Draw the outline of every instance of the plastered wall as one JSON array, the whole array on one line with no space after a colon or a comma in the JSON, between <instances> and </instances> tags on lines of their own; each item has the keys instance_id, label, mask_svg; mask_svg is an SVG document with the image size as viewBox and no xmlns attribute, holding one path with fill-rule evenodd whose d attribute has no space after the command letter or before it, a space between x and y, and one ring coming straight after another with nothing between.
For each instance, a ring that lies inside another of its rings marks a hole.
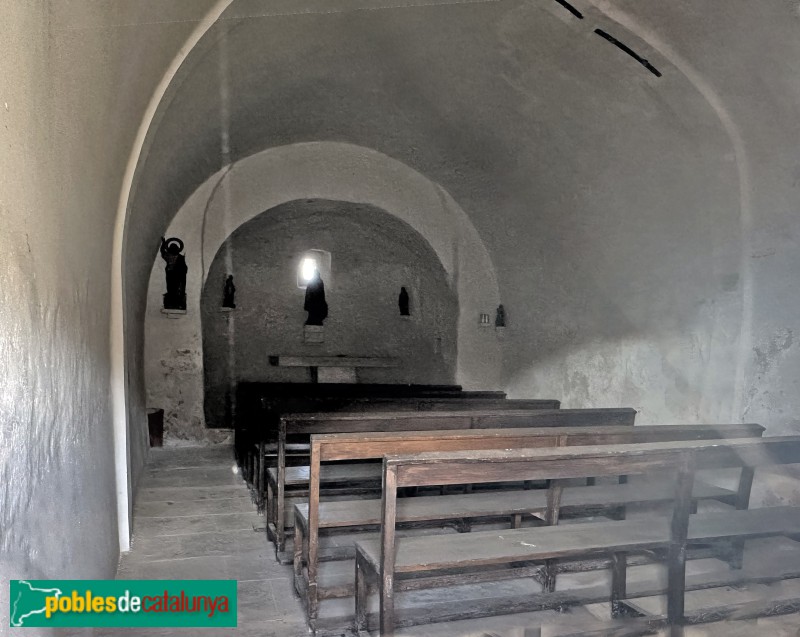
<instances>
[{"instance_id":1,"label":"plastered wall","mask_svg":"<svg viewBox=\"0 0 800 637\"><path fill-rule=\"evenodd\" d=\"M18 2L0 1L0 141L0 437L0 634L9 634L8 578L87 578L114 577L119 547L109 384L109 328L111 247L114 218L127 156L144 107L164 68L184 39L191 25L175 21L202 15L204 2L164 10L163 3ZM135 450L135 470L144 462L141 450ZM156 15L168 22L155 26Z\"/></svg>"}]
</instances>

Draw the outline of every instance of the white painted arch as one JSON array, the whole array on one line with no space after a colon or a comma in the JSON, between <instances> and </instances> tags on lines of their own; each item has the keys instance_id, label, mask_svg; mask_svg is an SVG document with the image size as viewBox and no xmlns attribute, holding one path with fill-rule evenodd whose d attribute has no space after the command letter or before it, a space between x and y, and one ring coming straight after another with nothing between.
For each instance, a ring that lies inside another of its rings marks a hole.
<instances>
[{"instance_id":1,"label":"white painted arch","mask_svg":"<svg viewBox=\"0 0 800 637\"><path fill-rule=\"evenodd\" d=\"M204 16L199 20L189 37L168 66L153 93L144 112L125 167L117 206L112 245L111 270L111 301L109 334L110 356L109 384L111 393L112 427L114 447L116 495L119 547L122 552L130 550L132 508L133 502L128 412L129 401L126 371L125 330L124 299L124 269L123 256L126 226L135 173L144 149L146 138L155 119L157 111L170 85L187 57L200 40L234 0L217 0Z\"/></svg>"},{"instance_id":2,"label":"white painted arch","mask_svg":"<svg viewBox=\"0 0 800 637\"><path fill-rule=\"evenodd\" d=\"M375 150L341 142L310 142L267 149L220 170L197 189L176 214L167 231L167 236L178 236L185 242L187 265L187 314L176 320L166 319L160 311L164 269L157 259L151 272L145 326L145 373L149 399L153 404L182 411L182 417L200 425L203 421L202 327L200 317L200 297L211 263L224 242L237 228L260 214L287 202L304 199L327 199L375 206L406 222L430 244L440 260L459 299L458 346L455 381L466 388L499 389L501 370L501 348L494 331L479 327L479 314L493 312L499 302L497 279L489 254L467 215L444 189L408 166ZM181 406L177 405L174 395L159 394L161 363L166 348L180 352L186 363L181 380Z\"/></svg>"}]
</instances>

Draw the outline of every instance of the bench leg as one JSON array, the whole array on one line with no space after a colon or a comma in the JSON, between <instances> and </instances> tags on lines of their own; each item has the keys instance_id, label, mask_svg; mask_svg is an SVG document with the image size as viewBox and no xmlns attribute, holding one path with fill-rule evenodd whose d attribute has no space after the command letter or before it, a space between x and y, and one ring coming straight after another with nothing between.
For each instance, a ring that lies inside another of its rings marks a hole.
<instances>
[{"instance_id":1,"label":"bench leg","mask_svg":"<svg viewBox=\"0 0 800 637\"><path fill-rule=\"evenodd\" d=\"M554 559L545 560L545 565L542 574L542 585L543 593L553 593L556 589L556 581L558 561Z\"/></svg>"},{"instance_id":2,"label":"bench leg","mask_svg":"<svg viewBox=\"0 0 800 637\"><path fill-rule=\"evenodd\" d=\"M522 514L516 514L512 516L511 524L511 528L513 529L517 529L521 528L522 524Z\"/></svg>"},{"instance_id":3,"label":"bench leg","mask_svg":"<svg viewBox=\"0 0 800 637\"><path fill-rule=\"evenodd\" d=\"M280 495L277 499L275 517L275 533L276 537L275 541L276 549L276 553L279 554L285 551L285 537L286 533L285 522L284 504Z\"/></svg>"},{"instance_id":4,"label":"bench leg","mask_svg":"<svg viewBox=\"0 0 800 637\"><path fill-rule=\"evenodd\" d=\"M613 553L611 561L612 574L611 595L611 616L613 620L624 615L624 610L621 603L627 598L626 586L627 572L627 555L623 553Z\"/></svg>"},{"instance_id":5,"label":"bench leg","mask_svg":"<svg viewBox=\"0 0 800 637\"><path fill-rule=\"evenodd\" d=\"M685 620L685 587L688 527L692 500L692 491L694 483L694 468L692 458L687 456L684 460L685 464L679 471L677 476L675 501L670 529L670 542L667 560L667 619L670 637L683 637Z\"/></svg>"},{"instance_id":6,"label":"bench leg","mask_svg":"<svg viewBox=\"0 0 800 637\"><path fill-rule=\"evenodd\" d=\"M267 483L266 496L265 511L267 534L269 541L276 542L276 538L272 536L270 529L270 524L274 524L275 516L275 497L272 483L269 480Z\"/></svg>"},{"instance_id":7,"label":"bench leg","mask_svg":"<svg viewBox=\"0 0 800 637\"><path fill-rule=\"evenodd\" d=\"M742 539L733 539L730 543L728 562L731 569L736 570L741 570L743 566L743 558L745 545L745 541Z\"/></svg>"},{"instance_id":8,"label":"bench leg","mask_svg":"<svg viewBox=\"0 0 800 637\"><path fill-rule=\"evenodd\" d=\"M453 525L455 529L458 533L467 533L471 532L472 526L471 519L459 519L454 521Z\"/></svg>"},{"instance_id":9,"label":"bench leg","mask_svg":"<svg viewBox=\"0 0 800 637\"><path fill-rule=\"evenodd\" d=\"M256 473L254 478L257 510L261 514L264 510L263 466L265 465L264 459L264 448L263 443L259 443L257 449L258 449L255 464L255 471Z\"/></svg>"},{"instance_id":10,"label":"bench leg","mask_svg":"<svg viewBox=\"0 0 800 637\"><path fill-rule=\"evenodd\" d=\"M314 627L318 617L319 607L318 568L318 556L313 565L310 560L307 560L308 586L307 585L306 598L307 610L310 624ZM304 548L308 557L307 547L308 541L306 539L306 547L303 546L303 540L301 537L300 542L301 559ZM297 533L295 533L295 541L297 541ZM297 548L295 548L295 555L297 555ZM296 527L299 526L296 522Z\"/></svg>"},{"instance_id":11,"label":"bench leg","mask_svg":"<svg viewBox=\"0 0 800 637\"><path fill-rule=\"evenodd\" d=\"M626 519L627 511L627 507L624 505L614 508L608 512L608 517L613 520L619 521L623 521Z\"/></svg>"},{"instance_id":12,"label":"bench leg","mask_svg":"<svg viewBox=\"0 0 800 637\"><path fill-rule=\"evenodd\" d=\"M684 593L686 566L686 546L674 546L670 548L668 560L667 618L669 626L669 637L683 637L684 609Z\"/></svg>"},{"instance_id":13,"label":"bench leg","mask_svg":"<svg viewBox=\"0 0 800 637\"><path fill-rule=\"evenodd\" d=\"M354 631L356 635L363 631L368 631L367 620L368 586L365 571L361 555L357 551L355 563L355 604Z\"/></svg>"},{"instance_id":14,"label":"bench leg","mask_svg":"<svg viewBox=\"0 0 800 637\"><path fill-rule=\"evenodd\" d=\"M296 522L294 529L293 566L293 574L294 588L298 595L302 595L302 588L301 583L303 568L303 554L304 536L301 525Z\"/></svg>"},{"instance_id":15,"label":"bench leg","mask_svg":"<svg viewBox=\"0 0 800 637\"><path fill-rule=\"evenodd\" d=\"M381 578L380 593L380 633L381 637L393 637L394 633L394 599L393 580L384 576Z\"/></svg>"}]
</instances>

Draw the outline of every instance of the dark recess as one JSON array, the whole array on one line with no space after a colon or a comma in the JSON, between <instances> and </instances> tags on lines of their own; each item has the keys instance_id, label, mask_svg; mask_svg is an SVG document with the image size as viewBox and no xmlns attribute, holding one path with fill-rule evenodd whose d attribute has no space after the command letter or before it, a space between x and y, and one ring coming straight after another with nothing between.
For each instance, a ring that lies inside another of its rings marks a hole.
<instances>
[{"instance_id":1,"label":"dark recess","mask_svg":"<svg viewBox=\"0 0 800 637\"><path fill-rule=\"evenodd\" d=\"M633 58L653 74L657 77L661 77L662 73L652 65L649 61L638 54L629 47L615 38L615 37L600 29L595 29L595 33L602 37L609 42L613 44Z\"/></svg>"}]
</instances>

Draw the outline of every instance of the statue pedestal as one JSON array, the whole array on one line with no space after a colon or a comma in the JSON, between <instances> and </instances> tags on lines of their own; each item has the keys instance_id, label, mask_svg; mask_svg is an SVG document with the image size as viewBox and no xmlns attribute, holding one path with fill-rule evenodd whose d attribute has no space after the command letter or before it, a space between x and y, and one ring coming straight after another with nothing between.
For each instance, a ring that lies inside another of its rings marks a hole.
<instances>
[{"instance_id":1,"label":"statue pedestal","mask_svg":"<svg viewBox=\"0 0 800 637\"><path fill-rule=\"evenodd\" d=\"M166 309L162 308L160 312L170 319L177 319L182 316L187 314L187 310L175 309Z\"/></svg>"},{"instance_id":2,"label":"statue pedestal","mask_svg":"<svg viewBox=\"0 0 800 637\"><path fill-rule=\"evenodd\" d=\"M331 356L300 355L294 356L272 355L268 357L270 365L288 367L309 367L311 383L359 383L358 368L395 368L400 366L400 361L394 358L384 357L352 357L343 355ZM322 329L318 326L305 326L306 328L313 327Z\"/></svg>"},{"instance_id":3,"label":"statue pedestal","mask_svg":"<svg viewBox=\"0 0 800 637\"><path fill-rule=\"evenodd\" d=\"M304 325L304 343L324 343L324 326Z\"/></svg>"}]
</instances>

